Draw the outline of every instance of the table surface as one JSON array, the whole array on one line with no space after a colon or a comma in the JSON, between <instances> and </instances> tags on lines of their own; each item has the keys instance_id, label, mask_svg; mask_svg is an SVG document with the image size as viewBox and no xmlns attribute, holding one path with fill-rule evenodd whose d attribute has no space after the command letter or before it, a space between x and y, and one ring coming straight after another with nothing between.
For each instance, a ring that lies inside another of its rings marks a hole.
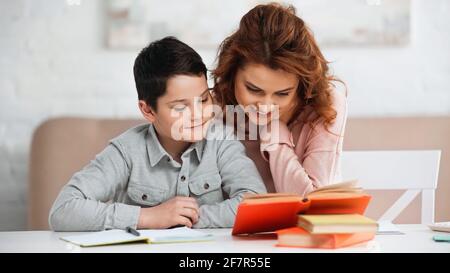
<instances>
[{"instance_id":1,"label":"table surface","mask_svg":"<svg viewBox=\"0 0 450 273\"><path fill-rule=\"evenodd\" d=\"M74 253L89 252L148 252L167 253L171 252L182 253L193 253L197 252L206 253L222 252L226 253L230 252L235 253L262 253L315 252L445 252L450 253L450 243L440 242L436 242L432 240L433 235L450 233L444 233L431 231L426 225L398 225L399 229L406 234L400 235L377 235L372 241L344 248L332 250L282 247L276 247L276 238L274 234L270 234L243 236L231 236L231 229L203 229L202 232L210 233L214 235L214 240L209 242L182 243L164 244L152 244L138 243L119 245L97 247L83 248L64 241L60 240L60 236L83 234L79 232L73 232L67 233L47 231L26 231L0 232L0 252L70 252Z\"/></svg>"}]
</instances>

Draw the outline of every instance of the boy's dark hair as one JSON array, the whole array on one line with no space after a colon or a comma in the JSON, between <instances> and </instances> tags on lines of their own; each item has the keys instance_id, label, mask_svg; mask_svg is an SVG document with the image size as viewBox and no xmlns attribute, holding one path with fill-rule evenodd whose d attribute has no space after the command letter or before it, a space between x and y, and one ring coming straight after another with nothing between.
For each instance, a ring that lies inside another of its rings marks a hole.
<instances>
[{"instance_id":1,"label":"boy's dark hair","mask_svg":"<svg viewBox=\"0 0 450 273\"><path fill-rule=\"evenodd\" d=\"M157 99L165 94L167 82L171 77L178 75L185 75L206 76L207 69L200 56L196 51L184 43L173 37L167 37L160 40L155 41L151 43L140 52L135 61L134 66L134 77L139 100L143 100L151 107L156 110Z\"/></svg>"}]
</instances>

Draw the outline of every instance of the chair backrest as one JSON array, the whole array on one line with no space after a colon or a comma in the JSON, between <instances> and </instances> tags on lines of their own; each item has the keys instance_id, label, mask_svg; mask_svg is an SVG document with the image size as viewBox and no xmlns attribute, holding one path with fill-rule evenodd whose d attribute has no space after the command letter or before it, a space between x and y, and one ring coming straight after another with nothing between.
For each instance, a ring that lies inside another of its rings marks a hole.
<instances>
[{"instance_id":1,"label":"chair backrest","mask_svg":"<svg viewBox=\"0 0 450 273\"><path fill-rule=\"evenodd\" d=\"M31 146L30 159L28 197L28 228L34 230L48 229L48 217L50 209L60 190L69 180L72 175L92 160L108 143L108 141L131 127L145 122L142 120L134 119L124 120L62 117L48 120L41 124L34 132Z\"/></svg>"},{"instance_id":2,"label":"chair backrest","mask_svg":"<svg viewBox=\"0 0 450 273\"><path fill-rule=\"evenodd\" d=\"M404 151L344 151L341 160L342 180L359 179L359 185L368 190L406 190L400 198L380 217L379 221L393 221L409 204L418 194L422 194L421 223L425 224L434 222L435 208L435 192L437 185L441 152L440 150L408 150Z\"/></svg>"}]
</instances>

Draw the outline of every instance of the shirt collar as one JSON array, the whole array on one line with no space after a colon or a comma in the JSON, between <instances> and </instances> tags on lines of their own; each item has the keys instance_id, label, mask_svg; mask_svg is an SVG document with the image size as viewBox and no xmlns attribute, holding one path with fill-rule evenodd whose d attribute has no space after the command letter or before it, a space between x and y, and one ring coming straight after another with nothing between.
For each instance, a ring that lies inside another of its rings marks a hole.
<instances>
[{"instance_id":1,"label":"shirt collar","mask_svg":"<svg viewBox=\"0 0 450 273\"><path fill-rule=\"evenodd\" d=\"M203 154L203 151L205 143L206 140L204 139L200 141L198 141L196 142L191 145L195 151L197 156L198 161L200 162L202 158Z\"/></svg>"},{"instance_id":2,"label":"shirt collar","mask_svg":"<svg viewBox=\"0 0 450 273\"><path fill-rule=\"evenodd\" d=\"M160 160L164 157L171 158L171 157L162 146L159 141L155 130L153 125L151 123L148 130L147 145L148 156L152 167L159 163ZM197 158L200 162L202 158L203 154L204 145L206 140L204 139L194 143L184 152L184 154L192 152L192 150L195 150Z\"/></svg>"}]
</instances>

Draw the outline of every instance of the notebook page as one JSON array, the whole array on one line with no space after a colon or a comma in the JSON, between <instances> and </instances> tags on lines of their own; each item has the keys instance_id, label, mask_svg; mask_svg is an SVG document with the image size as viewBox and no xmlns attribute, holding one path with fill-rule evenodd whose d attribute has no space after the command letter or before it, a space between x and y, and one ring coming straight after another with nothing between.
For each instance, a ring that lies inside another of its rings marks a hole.
<instances>
[{"instance_id":1,"label":"notebook page","mask_svg":"<svg viewBox=\"0 0 450 273\"><path fill-rule=\"evenodd\" d=\"M141 241L145 241L148 239L142 235L138 237L127 232L123 230L113 229L115 230L109 230L105 231L95 232L85 234L61 237L62 240L70 242L77 245L85 247L94 246L117 244L129 242Z\"/></svg>"}]
</instances>

